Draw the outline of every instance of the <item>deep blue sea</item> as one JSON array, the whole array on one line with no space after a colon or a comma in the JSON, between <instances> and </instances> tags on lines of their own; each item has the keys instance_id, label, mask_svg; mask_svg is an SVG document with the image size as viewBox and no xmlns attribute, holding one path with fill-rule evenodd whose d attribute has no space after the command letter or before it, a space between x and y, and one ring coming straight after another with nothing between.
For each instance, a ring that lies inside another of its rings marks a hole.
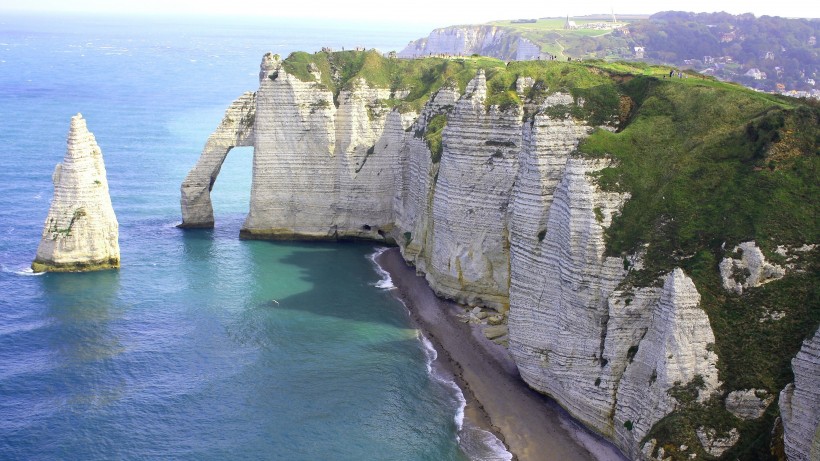
<instances>
[{"instance_id":1,"label":"deep blue sea","mask_svg":"<svg viewBox=\"0 0 820 461\"><path fill-rule=\"evenodd\" d=\"M264 52L316 51L323 46L397 50L430 29L358 24L339 25L239 19L35 17L0 16L0 323L0 459L35 460L189 459L194 460L466 460L457 440L461 394L447 382L430 373L431 353L410 324L406 309L378 284L381 278L370 258L373 244L297 244L239 240L238 233L249 204L251 149L232 150L214 189L216 229L179 231L179 185L230 102L245 91L256 89L259 63ZM70 117L81 111L104 154L113 205L119 221L122 268L114 272L31 275L30 270L52 195L51 173L64 156Z\"/></svg>"}]
</instances>

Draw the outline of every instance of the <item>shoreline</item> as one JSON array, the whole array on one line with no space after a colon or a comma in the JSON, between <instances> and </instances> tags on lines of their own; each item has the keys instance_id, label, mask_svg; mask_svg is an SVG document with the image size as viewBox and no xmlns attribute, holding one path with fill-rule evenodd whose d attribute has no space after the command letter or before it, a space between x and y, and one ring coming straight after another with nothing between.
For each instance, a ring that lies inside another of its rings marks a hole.
<instances>
[{"instance_id":1,"label":"shoreline","mask_svg":"<svg viewBox=\"0 0 820 461\"><path fill-rule=\"evenodd\" d=\"M437 363L448 371L461 389L466 402L464 423L490 432L503 442L516 461L532 461L551 459L596 460L626 460L621 453L610 443L582 426L552 399L531 389L521 378L507 349L485 338L480 325L467 324L459 317L465 314L464 308L456 303L438 298L422 276L417 275L414 268L407 265L397 248L390 248L375 257L374 261L391 276L395 289L393 293L407 308L414 324L432 344L438 355Z\"/></svg>"}]
</instances>

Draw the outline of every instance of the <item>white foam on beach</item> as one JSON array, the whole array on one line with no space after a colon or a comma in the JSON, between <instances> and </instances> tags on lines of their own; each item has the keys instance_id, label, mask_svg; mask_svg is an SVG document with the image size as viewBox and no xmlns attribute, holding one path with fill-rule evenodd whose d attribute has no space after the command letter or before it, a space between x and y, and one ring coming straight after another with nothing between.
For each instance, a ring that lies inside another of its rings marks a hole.
<instances>
[{"instance_id":1,"label":"white foam on beach","mask_svg":"<svg viewBox=\"0 0 820 461\"><path fill-rule=\"evenodd\" d=\"M512 454L506 450L504 445L493 433L471 425L468 422L462 435L464 435L461 444L462 450L470 457L471 461L508 461L512 460Z\"/></svg>"},{"instance_id":2,"label":"white foam on beach","mask_svg":"<svg viewBox=\"0 0 820 461\"><path fill-rule=\"evenodd\" d=\"M376 259L383 253L389 249L388 247L377 247L374 253L370 254L368 257L372 262L381 278L378 282L375 283L375 287L386 290L394 289L395 286L389 273L385 270L377 263Z\"/></svg>"},{"instance_id":3,"label":"white foam on beach","mask_svg":"<svg viewBox=\"0 0 820 461\"><path fill-rule=\"evenodd\" d=\"M453 394L458 404L454 418L458 431L457 442L462 450L471 461L512 461L512 455L506 448L502 441L490 432L474 426L465 420L466 399L461 389L453 379L435 369L434 364L438 357L437 351L430 340L418 329L417 336L422 345L425 358L427 372L432 379L453 390ZM405 300L399 299L407 307Z\"/></svg>"},{"instance_id":4,"label":"white foam on beach","mask_svg":"<svg viewBox=\"0 0 820 461\"><path fill-rule=\"evenodd\" d=\"M458 431L461 432L463 427L466 404L466 400L460 387L456 384L454 380L447 377L438 372L434 369L433 364L437 358L437 353L431 342L418 330L418 335L423 347L426 358L427 370L432 378L442 384L454 391L454 395L458 403L456 414L454 418Z\"/></svg>"},{"instance_id":5,"label":"white foam on beach","mask_svg":"<svg viewBox=\"0 0 820 461\"><path fill-rule=\"evenodd\" d=\"M454 421L457 427L457 442L462 451L466 454L471 461L510 461L513 457L501 440L492 433L465 422L465 413L467 402L461 389L453 378L437 370L434 365L438 357L438 353L432 343L420 330L416 330L424 353L427 373L432 379L453 390L453 394L458 404L454 417ZM368 256L383 279L374 285L379 288L388 289L396 288L389 274L376 262L376 258L389 248L381 247ZM397 297L409 314L410 310L404 298Z\"/></svg>"}]
</instances>

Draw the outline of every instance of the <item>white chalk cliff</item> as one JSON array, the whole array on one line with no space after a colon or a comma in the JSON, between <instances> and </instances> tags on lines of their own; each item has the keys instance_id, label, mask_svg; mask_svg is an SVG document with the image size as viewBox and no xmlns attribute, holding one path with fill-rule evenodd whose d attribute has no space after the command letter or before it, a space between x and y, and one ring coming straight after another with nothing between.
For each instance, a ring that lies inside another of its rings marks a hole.
<instances>
[{"instance_id":1,"label":"white chalk cliff","mask_svg":"<svg viewBox=\"0 0 820 461\"><path fill-rule=\"evenodd\" d=\"M313 78L292 74L278 57L268 53L262 60L259 89L234 101L182 187L183 226L213 226L209 194L226 153L232 146L252 144L254 153L250 210L240 234L246 238L299 239L366 239L398 243L404 256L442 297L508 312L509 348L524 380L532 387L551 396L580 421L612 440L623 452L636 459L663 458L663 448L644 439L656 423L677 408L672 390L695 386L699 403L722 393L714 349L715 337L695 282L681 268L671 268L651 286L634 287L625 282L631 270L641 269L641 255L606 256L605 232L631 195L599 188L594 175L613 164L610 159L578 155L577 145L595 129L563 109L585 104L563 91L548 91L528 100L534 79L523 77L505 90L516 91L523 105L488 106L488 83L482 70L462 90L451 82L444 84L418 111L402 111L391 106L410 89L381 87L362 78L351 79L334 93L316 67L309 68ZM756 418L772 400L748 402L738 393L726 404L744 418ZM446 116L440 160L425 137L431 120ZM704 427L704 451L729 449L737 439ZM764 277L773 278L771 269L745 261L757 254L744 246L743 266L763 267ZM759 277L741 286L756 287Z\"/></svg>"},{"instance_id":2,"label":"white chalk cliff","mask_svg":"<svg viewBox=\"0 0 820 461\"><path fill-rule=\"evenodd\" d=\"M32 269L37 272L48 271L81 271L117 268L120 264L120 253L118 241L118 223L111 203L105 168L101 151L80 113L71 118L65 157L56 167L52 177L54 193Z\"/></svg>"},{"instance_id":3,"label":"white chalk cliff","mask_svg":"<svg viewBox=\"0 0 820 461\"><path fill-rule=\"evenodd\" d=\"M508 204L518 165L518 148L521 143L522 114L518 108L502 112L496 107L485 108L486 80L482 71L467 86L465 93L456 103L444 131L443 153L432 205L432 229L431 254L425 265L428 283L441 295L471 304L480 304L500 309L506 309L508 300L509 256Z\"/></svg>"},{"instance_id":4,"label":"white chalk cliff","mask_svg":"<svg viewBox=\"0 0 820 461\"><path fill-rule=\"evenodd\" d=\"M811 338L804 341L801 350L792 361L792 367L795 377L795 381L787 386L781 393L779 403L784 432L785 453L790 461L814 461L820 459L820 329Z\"/></svg>"},{"instance_id":5,"label":"white chalk cliff","mask_svg":"<svg viewBox=\"0 0 820 461\"><path fill-rule=\"evenodd\" d=\"M392 207L397 178L398 151L405 128L401 115L381 106L380 101L390 97L390 89L372 88L363 80L352 82L351 88L341 91L336 102L332 93L316 82L304 82L284 69L276 56L266 55L260 74L260 86L257 92L253 173L250 210L242 230L244 236L256 238L362 238L383 239L392 228Z\"/></svg>"},{"instance_id":6,"label":"white chalk cliff","mask_svg":"<svg viewBox=\"0 0 820 461\"><path fill-rule=\"evenodd\" d=\"M539 46L515 32L507 28L489 25L479 25L477 26L457 26L435 29L426 37L410 42L397 56L405 58L425 57L432 54L464 55L469 56L473 54L495 57L500 59L529 60L538 59L542 54Z\"/></svg>"},{"instance_id":7,"label":"white chalk cliff","mask_svg":"<svg viewBox=\"0 0 820 461\"><path fill-rule=\"evenodd\" d=\"M511 305L509 320L510 348L524 380L533 387L554 397L576 417L605 435L632 457L640 457L640 442L655 423L674 409L675 401L667 392L676 384L687 384L699 376L705 381L700 395L705 399L719 387L716 365L717 356L706 347L714 338L707 315L699 306L700 296L691 280L678 268L665 276L663 288L640 288L627 292L616 289L627 273L622 259L604 256L604 230L628 196L602 192L591 181L591 173L607 166L606 161L570 157L563 168L563 177L552 194L548 211L543 230L536 233L535 209L512 217L514 221L530 222L528 235L513 239ZM533 181L531 191L519 190L519 194L532 203L534 197L544 197L539 184ZM555 184L547 176L550 168L543 168L544 183Z\"/></svg>"}]
</instances>

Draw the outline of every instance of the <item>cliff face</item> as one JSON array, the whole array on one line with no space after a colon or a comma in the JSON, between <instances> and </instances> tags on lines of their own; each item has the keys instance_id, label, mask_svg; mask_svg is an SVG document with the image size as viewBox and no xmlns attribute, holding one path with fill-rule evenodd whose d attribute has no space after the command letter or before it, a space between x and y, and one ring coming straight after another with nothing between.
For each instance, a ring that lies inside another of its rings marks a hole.
<instances>
[{"instance_id":1,"label":"cliff face","mask_svg":"<svg viewBox=\"0 0 820 461\"><path fill-rule=\"evenodd\" d=\"M706 161L685 130L709 130L712 119L671 128L667 112L699 97L689 86L677 94L661 94L670 84L653 79L610 78L607 71L574 63L504 63L474 60L388 60L372 54L348 53L291 56L286 62L267 54L261 66L259 90L234 102L183 187L183 216L205 216L191 222L213 223L209 206L198 206L193 189L206 196L229 146L250 143L255 147L251 207L241 233L246 238L327 239L362 238L394 242L439 295L464 303L493 307L508 317L510 351L525 382L553 397L572 414L636 459L678 459L727 453L743 457L735 445L760 436L739 421L772 418L770 397L784 386L762 374L746 379L743 351L725 336L739 314L716 303L718 298L743 305L742 312L756 312L747 330L765 332L751 340L779 331L794 340L802 330L774 323L787 314L758 305L762 290L778 290L789 277L779 264L810 278L814 246L778 250L785 260L769 263L752 241L727 250L715 236L697 238L718 244L708 249L687 247L677 230L701 215L679 218L674 212L700 206L704 198L680 206L681 192L667 189L645 191L640 187L677 183L669 176L686 168L685 155L692 151L701 156L692 164L699 169ZM629 244L635 223L649 222L638 244ZM664 421L678 413L686 424L672 432ZM707 174L697 168L680 181L687 186ZM766 98L743 107L751 114L760 114ZM699 418L705 414L730 426L702 425ZM672 151L668 169L652 156ZM743 119L738 126L748 134L757 128ZM807 291L792 304L805 305L812 296ZM801 416L786 422L787 433L795 427ZM801 327L815 322L810 311ZM708 86L702 98L715 98Z\"/></svg>"},{"instance_id":2,"label":"cliff face","mask_svg":"<svg viewBox=\"0 0 820 461\"><path fill-rule=\"evenodd\" d=\"M543 208L532 205L520 217L514 214L513 220L525 222L547 211L545 231L541 234L529 233L513 240L510 327L510 348L524 380L533 387L553 396L578 418L614 440L631 457L639 457L642 440L653 425L675 408L675 400L667 392L674 386L689 383L699 374L705 381L704 397L711 395L718 387L716 363L717 356L705 347L715 339L708 318L699 305L700 297L692 281L678 268L665 276L663 288L645 288L628 293L616 289L627 273L621 258L605 257L604 230L629 196L603 192L591 182L591 174L608 166L606 161L570 157L558 170L564 172L547 206ZM546 165L542 170L543 183L531 181L517 191L522 198L543 197L550 195L540 184L555 184L548 178L555 173Z\"/></svg>"},{"instance_id":3,"label":"cliff face","mask_svg":"<svg viewBox=\"0 0 820 461\"><path fill-rule=\"evenodd\" d=\"M784 429L785 452L789 460L809 461L820 458L820 329L812 337L804 342L800 351L792 361L792 366L795 377L795 381L787 386L781 393L779 403Z\"/></svg>"},{"instance_id":4,"label":"cliff face","mask_svg":"<svg viewBox=\"0 0 820 461\"><path fill-rule=\"evenodd\" d=\"M57 165L53 174L54 194L32 268L35 272L50 271L81 271L117 268L120 264L120 254L118 242L118 224L111 203L104 164L101 151L80 113L72 117L67 142L67 149L63 162Z\"/></svg>"},{"instance_id":5,"label":"cliff face","mask_svg":"<svg viewBox=\"0 0 820 461\"><path fill-rule=\"evenodd\" d=\"M517 110L500 111L495 107L485 108L487 87L484 73L480 72L468 85L464 94L455 105L443 133L443 154L433 199L431 254L426 264L427 280L438 293L465 303L491 306L501 310L506 308L508 298L509 252L508 208L511 190L517 170L517 150L521 142L521 112Z\"/></svg>"},{"instance_id":6,"label":"cliff face","mask_svg":"<svg viewBox=\"0 0 820 461\"><path fill-rule=\"evenodd\" d=\"M257 95L253 173L250 211L243 227L243 236L253 238L333 238L354 237L383 239L392 227L392 192L396 187L396 171L392 166L398 162L398 150L404 132L400 115L384 109L376 103L390 96L390 90L370 87L364 80L354 81L350 89L342 91L334 102L334 94L315 82L304 82L284 70L278 57L267 56L263 63Z\"/></svg>"},{"instance_id":7,"label":"cliff face","mask_svg":"<svg viewBox=\"0 0 820 461\"><path fill-rule=\"evenodd\" d=\"M475 54L503 59L528 60L538 59L542 54L539 47L527 39L507 29L495 26L483 25L485 26L453 26L434 30L426 37L411 42L399 53L399 57L406 58L425 57L429 55L443 54L468 56Z\"/></svg>"}]
</instances>

